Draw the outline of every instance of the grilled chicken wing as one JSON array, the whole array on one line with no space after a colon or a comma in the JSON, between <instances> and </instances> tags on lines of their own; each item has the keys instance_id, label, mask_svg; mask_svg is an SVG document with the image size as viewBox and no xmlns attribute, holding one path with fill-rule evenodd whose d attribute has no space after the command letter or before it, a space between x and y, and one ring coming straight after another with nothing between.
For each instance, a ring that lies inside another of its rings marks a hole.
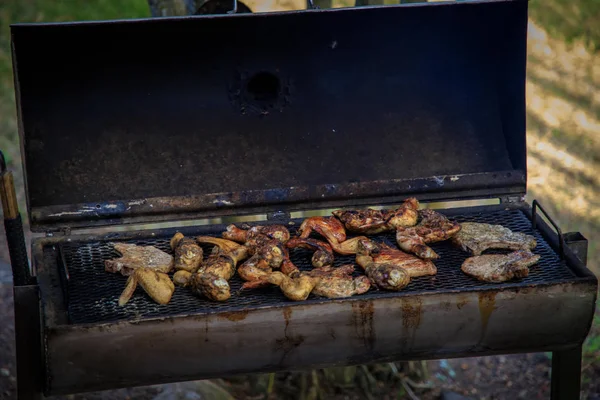
<instances>
[{"instance_id":1,"label":"grilled chicken wing","mask_svg":"<svg viewBox=\"0 0 600 400\"><path fill-rule=\"evenodd\" d=\"M345 240L344 242L338 243L331 243L331 246L336 253L343 255L353 255L358 253L359 242L364 241L368 244L369 240L366 236L359 236L349 239Z\"/></svg>"},{"instance_id":2,"label":"grilled chicken wing","mask_svg":"<svg viewBox=\"0 0 600 400\"><path fill-rule=\"evenodd\" d=\"M232 224L226 227L226 231L222 233L223 238L240 243L244 243L253 238L260 235L263 235L276 240L282 243L286 243L290 238L289 230L284 225L276 225L252 226L254 227L244 226L239 228Z\"/></svg>"},{"instance_id":3,"label":"grilled chicken wing","mask_svg":"<svg viewBox=\"0 0 600 400\"><path fill-rule=\"evenodd\" d=\"M123 255L118 258L105 261L105 271L114 273L119 272L125 276L130 276L135 269L145 267L160 272L168 273L172 270L174 261L172 256L153 246L139 246L134 244L120 243L116 243L113 248Z\"/></svg>"},{"instance_id":4,"label":"grilled chicken wing","mask_svg":"<svg viewBox=\"0 0 600 400\"><path fill-rule=\"evenodd\" d=\"M465 222L461 224L461 230L452 238L452 242L463 250L476 256L481 254L488 249L533 250L537 244L533 236L517 232L512 232L511 230L500 225L494 225L482 223Z\"/></svg>"},{"instance_id":5,"label":"grilled chicken wing","mask_svg":"<svg viewBox=\"0 0 600 400\"><path fill-rule=\"evenodd\" d=\"M174 291L174 284L166 273L159 272L154 269L143 267L135 269L128 279L125 288L120 297L118 304L123 306L129 301L136 289L138 284L142 287L147 294L157 303L163 305L169 303Z\"/></svg>"},{"instance_id":6,"label":"grilled chicken wing","mask_svg":"<svg viewBox=\"0 0 600 400\"><path fill-rule=\"evenodd\" d=\"M315 239L309 238L304 239L300 238L293 238L288 241L285 246L289 249L298 248L303 248L315 251L311 260L313 266L317 268L332 265L334 261L334 257L332 249L330 245L324 242Z\"/></svg>"},{"instance_id":7,"label":"grilled chicken wing","mask_svg":"<svg viewBox=\"0 0 600 400\"><path fill-rule=\"evenodd\" d=\"M349 297L358 294L362 294L368 291L371 286L371 282L367 276L360 276L356 278L351 278L354 271L354 265L348 264L336 268L329 266L315 268L305 274L318 280L312 291L315 295L330 298L340 298Z\"/></svg>"},{"instance_id":8,"label":"grilled chicken wing","mask_svg":"<svg viewBox=\"0 0 600 400\"><path fill-rule=\"evenodd\" d=\"M205 236L196 237L196 241L200 243L207 243L215 245L211 253L200 271L192 275L191 279L188 283L196 293L215 301L224 301L230 298L230 287L228 281L235 273L237 264L248 256L248 249L244 246L229 240Z\"/></svg>"},{"instance_id":9,"label":"grilled chicken wing","mask_svg":"<svg viewBox=\"0 0 600 400\"><path fill-rule=\"evenodd\" d=\"M313 231L314 231L326 238L331 245L343 242L346 240L346 233L343 225L336 217L318 217L310 217L304 220L299 229L300 238L307 239Z\"/></svg>"},{"instance_id":10,"label":"grilled chicken wing","mask_svg":"<svg viewBox=\"0 0 600 400\"><path fill-rule=\"evenodd\" d=\"M298 277L292 278L276 270L267 277L267 281L271 284L279 286L285 296L289 299L295 301L301 301L306 300L313 289L318 282L318 279L301 273Z\"/></svg>"},{"instance_id":11,"label":"grilled chicken wing","mask_svg":"<svg viewBox=\"0 0 600 400\"><path fill-rule=\"evenodd\" d=\"M520 278L527 277L529 273L529 267L539 262L540 256L532 253L528 250L520 250L507 254L498 254L480 255L467 258L461 266L461 270L466 274L482 281L497 283L504 282L514 278Z\"/></svg>"},{"instance_id":12,"label":"grilled chicken wing","mask_svg":"<svg viewBox=\"0 0 600 400\"><path fill-rule=\"evenodd\" d=\"M185 238L183 234L179 232L177 232L170 241L170 245L175 255L175 262L174 266L176 271L183 270L190 272L195 272L198 270L203 259L203 250L196 242L196 241L190 238Z\"/></svg>"},{"instance_id":13,"label":"grilled chicken wing","mask_svg":"<svg viewBox=\"0 0 600 400\"><path fill-rule=\"evenodd\" d=\"M443 215L431 209L419 210L421 220L416 226L407 228L399 227L396 233L396 239L399 246L404 251L415 254L421 258L426 259L436 259L440 257L426 244L446 240L450 238L460 231L461 227L459 223L451 221Z\"/></svg>"},{"instance_id":14,"label":"grilled chicken wing","mask_svg":"<svg viewBox=\"0 0 600 400\"><path fill-rule=\"evenodd\" d=\"M416 198L409 198L398 208L394 210L376 210L369 208L362 210L336 210L332 214L341 221L349 232L365 234L376 234L391 231L399 227L408 227L413 226L417 223L419 203Z\"/></svg>"},{"instance_id":15,"label":"grilled chicken wing","mask_svg":"<svg viewBox=\"0 0 600 400\"><path fill-rule=\"evenodd\" d=\"M245 266L250 260L237 270L240 275L246 282L242 285L241 290L243 290L262 288L270 286L270 284L267 278L273 272L273 268L269 267L263 263L253 263L247 266ZM299 269L294 265L289 256L289 252L287 248L283 246L283 260L280 266L280 271L285 275L291 277L297 277L300 273Z\"/></svg>"}]
</instances>

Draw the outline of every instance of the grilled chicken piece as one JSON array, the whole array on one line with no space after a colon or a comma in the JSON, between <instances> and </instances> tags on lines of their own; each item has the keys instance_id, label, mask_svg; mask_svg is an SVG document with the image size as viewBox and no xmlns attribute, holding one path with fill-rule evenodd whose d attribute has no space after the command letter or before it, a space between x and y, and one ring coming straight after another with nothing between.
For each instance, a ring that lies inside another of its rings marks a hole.
<instances>
[{"instance_id":1,"label":"grilled chicken piece","mask_svg":"<svg viewBox=\"0 0 600 400\"><path fill-rule=\"evenodd\" d=\"M290 238L289 230L284 225L267 225L250 227L244 224L241 229L232 224L226 227L226 231L221 234L223 238L240 243L244 243L253 238L259 235L263 235L273 239L275 239L282 243L286 243Z\"/></svg>"},{"instance_id":2,"label":"grilled chicken piece","mask_svg":"<svg viewBox=\"0 0 600 400\"><path fill-rule=\"evenodd\" d=\"M368 291L371 286L371 282L367 276L360 276L356 278L351 278L354 271L354 265L348 264L336 268L328 266L316 268L306 274L311 277L316 278L318 281L312 291L315 295L330 298L340 298L349 297L358 294L362 294Z\"/></svg>"},{"instance_id":3,"label":"grilled chicken piece","mask_svg":"<svg viewBox=\"0 0 600 400\"><path fill-rule=\"evenodd\" d=\"M193 275L191 272L184 270L180 270L176 272L175 272L173 276L173 283L179 286L188 287L192 279Z\"/></svg>"},{"instance_id":4,"label":"grilled chicken piece","mask_svg":"<svg viewBox=\"0 0 600 400\"><path fill-rule=\"evenodd\" d=\"M451 221L443 215L431 209L419 210L421 220L416 226L407 228L399 227L396 233L396 239L399 246L404 251L415 254L421 258L426 259L436 259L440 257L426 244L436 242L447 240L460 231L461 227L459 223Z\"/></svg>"},{"instance_id":5,"label":"grilled chicken piece","mask_svg":"<svg viewBox=\"0 0 600 400\"><path fill-rule=\"evenodd\" d=\"M300 238L307 239L313 231L314 231L324 237L332 245L346 241L346 233L343 225L336 217L318 217L311 217L304 220L299 229Z\"/></svg>"},{"instance_id":6,"label":"grilled chicken piece","mask_svg":"<svg viewBox=\"0 0 600 400\"><path fill-rule=\"evenodd\" d=\"M452 242L463 250L476 256L481 254L488 249L533 250L537 244L533 236L517 232L512 232L511 230L500 225L494 225L482 223L465 222L461 224L461 230L452 238Z\"/></svg>"},{"instance_id":7,"label":"grilled chicken piece","mask_svg":"<svg viewBox=\"0 0 600 400\"><path fill-rule=\"evenodd\" d=\"M173 267L174 261L173 257L169 254L164 252L153 246L139 246L134 244L120 243L116 243L113 248L123 255L119 258L105 261L105 271L114 273L119 272L124 276L130 276L135 269L145 267L160 272L167 273L171 271Z\"/></svg>"},{"instance_id":8,"label":"grilled chicken piece","mask_svg":"<svg viewBox=\"0 0 600 400\"><path fill-rule=\"evenodd\" d=\"M365 234L376 234L391 231L399 227L408 227L413 226L417 223L419 203L416 198L409 198L398 208L394 210L376 210L369 208L362 210L337 210L332 213L341 221L349 232Z\"/></svg>"},{"instance_id":9,"label":"grilled chicken piece","mask_svg":"<svg viewBox=\"0 0 600 400\"><path fill-rule=\"evenodd\" d=\"M128 279L126 286L119 299L118 305L123 306L129 301L136 289L138 284L142 287L147 294L157 303L163 305L169 303L174 291L174 284L166 273L159 272L154 269L143 267L135 269Z\"/></svg>"},{"instance_id":10,"label":"grilled chicken piece","mask_svg":"<svg viewBox=\"0 0 600 400\"><path fill-rule=\"evenodd\" d=\"M188 283L193 290L198 294L215 301L224 301L230 298L231 295L228 280L235 274L237 263L248 257L248 248L244 246L229 240L205 236L196 237L196 242L214 244L215 246L208 258L202 267L197 273L192 275L191 279Z\"/></svg>"},{"instance_id":11,"label":"grilled chicken piece","mask_svg":"<svg viewBox=\"0 0 600 400\"><path fill-rule=\"evenodd\" d=\"M285 296L289 299L295 301L301 301L306 300L313 289L318 282L318 279L305 274L301 274L293 279L279 271L275 271L267 276L267 281L271 284L279 286Z\"/></svg>"},{"instance_id":12,"label":"grilled chicken piece","mask_svg":"<svg viewBox=\"0 0 600 400\"><path fill-rule=\"evenodd\" d=\"M528 276L529 272L529 267L537 263L541 256L534 254L528 250L520 250L507 254L500 254L480 255L467 258L462 265L461 269L464 273L481 281L496 283L504 282L514 278L523 278Z\"/></svg>"},{"instance_id":13,"label":"grilled chicken piece","mask_svg":"<svg viewBox=\"0 0 600 400\"><path fill-rule=\"evenodd\" d=\"M170 241L170 245L175 255L175 262L174 266L176 271L183 270L194 273L198 270L203 259L203 250L193 239L184 237L183 233L177 232Z\"/></svg>"},{"instance_id":14,"label":"grilled chicken piece","mask_svg":"<svg viewBox=\"0 0 600 400\"><path fill-rule=\"evenodd\" d=\"M293 238L288 241L285 246L289 249L298 248L303 248L315 251L311 259L312 265L317 268L332 265L334 261L334 257L332 249L330 245L324 242L315 239L309 238L304 239L300 238Z\"/></svg>"},{"instance_id":15,"label":"grilled chicken piece","mask_svg":"<svg viewBox=\"0 0 600 400\"><path fill-rule=\"evenodd\" d=\"M356 257L366 256L370 257L376 264L388 264L395 265L405 270L411 278L423 276L428 276L437 274L437 269L434 263L429 260L424 260L412 255L392 247L384 243L379 243L369 240L368 242L363 240L359 244L359 253Z\"/></svg>"},{"instance_id":16,"label":"grilled chicken piece","mask_svg":"<svg viewBox=\"0 0 600 400\"><path fill-rule=\"evenodd\" d=\"M338 243L331 243L331 246L336 253L343 255L353 255L358 253L359 242L364 241L369 242L369 239L365 236L359 236L349 239L345 240L344 242Z\"/></svg>"},{"instance_id":17,"label":"grilled chicken piece","mask_svg":"<svg viewBox=\"0 0 600 400\"><path fill-rule=\"evenodd\" d=\"M270 286L270 284L267 278L273 271L273 269L261 263L255 263L248 266L244 266L251 260L248 260L244 265L239 268L238 272L242 278L247 281L242 286L240 290L244 290L262 288ZM285 275L291 277L297 277L300 273L299 269L295 266L289 257L289 252L287 248L283 246L283 260L280 266L280 271Z\"/></svg>"}]
</instances>

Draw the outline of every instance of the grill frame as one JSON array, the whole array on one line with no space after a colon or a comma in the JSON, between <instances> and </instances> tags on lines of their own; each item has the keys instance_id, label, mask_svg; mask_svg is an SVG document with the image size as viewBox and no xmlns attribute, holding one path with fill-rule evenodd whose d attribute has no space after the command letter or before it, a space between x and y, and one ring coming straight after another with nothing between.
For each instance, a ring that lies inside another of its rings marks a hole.
<instances>
[{"instance_id":1,"label":"grill frame","mask_svg":"<svg viewBox=\"0 0 600 400\"><path fill-rule=\"evenodd\" d=\"M583 341L590 329L596 297L597 280L569 248L565 248L565 265L578 276L562 281L532 285L510 284L422 293L399 292L393 295L373 297L357 296L348 299L299 302L283 302L276 305L209 313L193 313L105 322L69 324L56 251L52 257L43 247L101 240L133 240L174 234L176 228L156 230L66 237L43 238L34 242L34 260L38 267L38 278L43 308L46 366L46 395L187 380L229 376L241 373L267 372L391 360L403 360L553 350L572 346ZM125 351L145 365L151 365L159 359L152 352L160 349L161 357L170 357L163 352L170 351L181 364L164 368L158 365L138 371L126 366L114 368L119 351ZM450 216L467 212L487 213L506 209L522 211L527 219L531 220L531 208L525 203L439 210ZM559 248L557 236L543 220L538 219L537 230L557 256ZM185 234L202 234L222 230L225 225L178 228ZM443 328L432 322L434 316L442 321L450 321L448 327L456 338L447 343L440 343ZM337 350L335 354L322 350L312 338L325 336ZM223 351L223 359L212 366L207 354ZM195 341L182 355L178 346L181 342ZM321 323L326 321L335 327L329 337ZM378 316L396 313L394 319L384 323ZM389 354L381 354L376 350L387 346L393 351ZM252 351L272 353L258 358L251 356ZM486 320L495 326L488 330ZM501 326L516 326L508 331Z\"/></svg>"}]
</instances>

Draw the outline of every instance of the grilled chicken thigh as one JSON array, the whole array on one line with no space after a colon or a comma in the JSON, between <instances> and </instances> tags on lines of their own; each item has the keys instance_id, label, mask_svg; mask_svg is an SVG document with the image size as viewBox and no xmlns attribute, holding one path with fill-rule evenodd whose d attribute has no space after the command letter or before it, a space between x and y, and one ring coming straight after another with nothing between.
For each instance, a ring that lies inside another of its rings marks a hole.
<instances>
[{"instance_id":1,"label":"grilled chicken thigh","mask_svg":"<svg viewBox=\"0 0 600 400\"><path fill-rule=\"evenodd\" d=\"M376 210L368 208L364 210L337 210L332 213L341 221L349 232L365 234L376 234L391 231L399 227L409 227L417 224L419 201L415 198L409 198L398 208L394 210Z\"/></svg>"},{"instance_id":2,"label":"grilled chicken thigh","mask_svg":"<svg viewBox=\"0 0 600 400\"><path fill-rule=\"evenodd\" d=\"M527 277L529 273L529 267L539 262L540 256L532 253L528 250L520 250L507 254L498 254L480 255L467 258L461 266L461 270L466 274L482 281L497 283L504 282L516 278L520 278Z\"/></svg>"},{"instance_id":3,"label":"grilled chicken thigh","mask_svg":"<svg viewBox=\"0 0 600 400\"><path fill-rule=\"evenodd\" d=\"M305 274L318 280L312 291L315 295L330 298L340 298L349 297L358 294L362 294L368 291L371 286L371 282L367 276L360 276L356 278L351 277L354 270L354 265L348 264L336 268L331 266L316 268Z\"/></svg>"},{"instance_id":4,"label":"grilled chicken thigh","mask_svg":"<svg viewBox=\"0 0 600 400\"><path fill-rule=\"evenodd\" d=\"M452 238L452 242L463 250L477 256L489 249L531 250L535 248L537 244L533 236L517 232L512 232L511 230L500 225L494 225L482 223L465 222L461 224L461 230Z\"/></svg>"},{"instance_id":5,"label":"grilled chicken thigh","mask_svg":"<svg viewBox=\"0 0 600 400\"><path fill-rule=\"evenodd\" d=\"M198 270L203 259L203 251L196 241L190 238L186 238L182 233L177 232L170 241L170 245L175 255L175 262L174 266L176 271L183 270L194 273Z\"/></svg>"},{"instance_id":6,"label":"grilled chicken thigh","mask_svg":"<svg viewBox=\"0 0 600 400\"><path fill-rule=\"evenodd\" d=\"M436 259L440 257L426 244L446 240L450 238L460 231L461 227L459 223L451 221L443 215L431 209L419 210L420 221L416 226L407 228L399 227L396 233L396 239L399 246L404 251L415 254L421 258L426 259Z\"/></svg>"},{"instance_id":7,"label":"grilled chicken thigh","mask_svg":"<svg viewBox=\"0 0 600 400\"><path fill-rule=\"evenodd\" d=\"M166 273L155 271L157 270L145 267L141 267L135 269L129 277L127 281L126 286L119 299L119 305L123 306L129 301L136 289L138 284L142 287L147 294L156 302L162 305L167 304L170 300L174 291L174 284Z\"/></svg>"},{"instance_id":8,"label":"grilled chicken thigh","mask_svg":"<svg viewBox=\"0 0 600 400\"><path fill-rule=\"evenodd\" d=\"M116 243L113 248L123 255L118 258L105 261L105 271L114 273L119 272L125 276L131 275L135 269L145 267L160 272L167 273L171 271L173 267L174 261L173 257L169 254L164 252L153 246L139 246L134 244L120 243Z\"/></svg>"},{"instance_id":9,"label":"grilled chicken thigh","mask_svg":"<svg viewBox=\"0 0 600 400\"><path fill-rule=\"evenodd\" d=\"M304 220L299 229L300 238L308 238L313 231L324 237L332 245L346 241L346 233L343 225L336 217L318 217L310 217Z\"/></svg>"},{"instance_id":10,"label":"grilled chicken thigh","mask_svg":"<svg viewBox=\"0 0 600 400\"><path fill-rule=\"evenodd\" d=\"M411 278L416 277L433 275L437 274L437 269L433 261L421 259L411 254L409 254L383 243L360 241L359 252L356 257L369 256L376 264L388 264L395 265L405 270Z\"/></svg>"},{"instance_id":11,"label":"grilled chicken thigh","mask_svg":"<svg viewBox=\"0 0 600 400\"><path fill-rule=\"evenodd\" d=\"M330 245L324 242L315 239L309 238L304 239L300 238L292 238L285 245L288 249L299 248L303 248L315 251L311 260L313 266L317 268L332 265L334 261L334 257L332 249Z\"/></svg>"},{"instance_id":12,"label":"grilled chicken thigh","mask_svg":"<svg viewBox=\"0 0 600 400\"><path fill-rule=\"evenodd\" d=\"M224 301L230 298L230 287L228 281L235 273L237 264L248 256L248 249L244 246L229 240L205 236L196 237L197 242L202 243L214 244L215 246L208 258L199 271L191 276L191 280L188 283L193 290L198 294L215 301Z\"/></svg>"}]
</instances>

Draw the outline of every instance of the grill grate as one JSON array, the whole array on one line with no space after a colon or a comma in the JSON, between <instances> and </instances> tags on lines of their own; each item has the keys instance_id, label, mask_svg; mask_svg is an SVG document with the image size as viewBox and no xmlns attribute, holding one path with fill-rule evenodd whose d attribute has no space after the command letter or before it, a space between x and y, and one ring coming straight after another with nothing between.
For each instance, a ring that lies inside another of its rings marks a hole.
<instances>
[{"instance_id":1,"label":"grill grate","mask_svg":"<svg viewBox=\"0 0 600 400\"><path fill-rule=\"evenodd\" d=\"M139 287L126 306L118 307L118 298L126 283L126 276L104 272L104 260L120 256L108 242L95 242L85 243L66 243L61 247L70 276L68 286L69 299L68 310L71 323L92 323L141 318L221 312L277 305L288 301L276 287L236 293L243 281L236 275L231 279L232 297L225 303L212 302L193 295L189 289L177 287L169 305L163 306L154 303ZM414 278L401 293L412 293L480 288L489 289L500 286L524 286L561 281L574 278L574 274L551 248L538 232L532 230L530 221L521 210L501 210L490 212L478 212L453 216L453 220L500 224L512 230L534 235L538 243L534 252L541 255L541 261L530 268L530 273L527 278L499 285L480 282L463 274L459 267L468 255L447 242L433 244L432 247L441 257L434 261L438 269L437 276ZM292 260L300 269L305 270L312 268L310 263L311 251L296 248L291 254ZM169 242L170 237L152 238L127 242L142 245L152 245L170 253ZM397 293L372 289L365 294L357 297L366 298L397 296ZM395 234L374 235L373 238L395 246ZM354 257L336 255L335 266L354 262ZM305 303L325 300L312 295ZM362 273L357 265L355 275ZM205 255L210 250L210 246L205 246ZM293 226L289 232L296 234ZM215 237L222 232L214 232Z\"/></svg>"}]
</instances>

